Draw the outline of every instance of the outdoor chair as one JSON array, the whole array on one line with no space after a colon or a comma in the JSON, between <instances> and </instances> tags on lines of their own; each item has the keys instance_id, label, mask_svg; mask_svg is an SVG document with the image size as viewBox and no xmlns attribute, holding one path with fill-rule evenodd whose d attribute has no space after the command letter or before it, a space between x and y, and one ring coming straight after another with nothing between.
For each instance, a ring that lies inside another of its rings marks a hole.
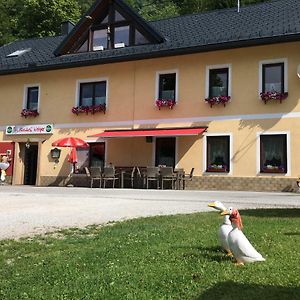
<instances>
[{"instance_id":1,"label":"outdoor chair","mask_svg":"<svg viewBox=\"0 0 300 300\"><path fill-rule=\"evenodd\" d=\"M149 187L149 181L156 182L157 190L159 187L159 180L160 178L159 167L147 167L146 170L146 184L147 190Z\"/></svg>"},{"instance_id":2,"label":"outdoor chair","mask_svg":"<svg viewBox=\"0 0 300 300\"><path fill-rule=\"evenodd\" d=\"M103 185L104 189L106 186L106 182L108 181L112 181L112 186L114 189L115 185L115 181L118 180L119 180L118 173L117 175L114 167L104 167L104 170L102 175Z\"/></svg>"},{"instance_id":3,"label":"outdoor chair","mask_svg":"<svg viewBox=\"0 0 300 300\"><path fill-rule=\"evenodd\" d=\"M180 180L182 181L183 185L183 191L185 188L187 180L188 181L192 181L193 178L194 168L192 168L189 174L183 175L181 179Z\"/></svg>"},{"instance_id":4,"label":"outdoor chair","mask_svg":"<svg viewBox=\"0 0 300 300\"><path fill-rule=\"evenodd\" d=\"M164 187L164 182L167 181L167 182L171 182L171 186L173 190L174 189L177 178L176 174L173 172L173 168L171 167L162 167L160 168L161 182L161 186L162 190Z\"/></svg>"},{"instance_id":5,"label":"outdoor chair","mask_svg":"<svg viewBox=\"0 0 300 300\"><path fill-rule=\"evenodd\" d=\"M101 188L101 179L102 181L101 168L99 167L90 167L90 169L87 168L89 172L90 176L90 186L92 189L94 181L95 181L99 180L99 188Z\"/></svg>"},{"instance_id":6,"label":"outdoor chair","mask_svg":"<svg viewBox=\"0 0 300 300\"><path fill-rule=\"evenodd\" d=\"M125 171L124 176L124 181L128 181L126 182L130 181L130 184L131 188L134 188L135 175L136 171L136 167L133 167L131 172L130 173L128 172L126 173Z\"/></svg>"}]
</instances>

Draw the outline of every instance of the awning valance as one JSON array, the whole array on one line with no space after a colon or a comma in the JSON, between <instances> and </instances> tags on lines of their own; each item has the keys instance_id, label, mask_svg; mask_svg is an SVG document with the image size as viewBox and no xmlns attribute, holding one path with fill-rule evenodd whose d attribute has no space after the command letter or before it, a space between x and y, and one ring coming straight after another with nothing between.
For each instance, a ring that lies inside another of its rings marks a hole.
<instances>
[{"instance_id":1,"label":"awning valance","mask_svg":"<svg viewBox=\"0 0 300 300\"><path fill-rule=\"evenodd\" d=\"M107 130L103 132L93 135L90 137L112 138L138 137L145 137L149 136L156 137L183 136L192 136L199 135L206 131L207 127L195 127L193 128L182 128L152 129L148 129L126 130Z\"/></svg>"}]
</instances>

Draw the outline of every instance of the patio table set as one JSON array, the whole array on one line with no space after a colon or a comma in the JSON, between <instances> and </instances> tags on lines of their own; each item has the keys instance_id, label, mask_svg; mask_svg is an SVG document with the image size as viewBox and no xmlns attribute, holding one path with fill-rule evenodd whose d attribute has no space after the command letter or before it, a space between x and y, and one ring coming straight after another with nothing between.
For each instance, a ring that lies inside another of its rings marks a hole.
<instances>
[{"instance_id":1,"label":"patio table set","mask_svg":"<svg viewBox=\"0 0 300 300\"><path fill-rule=\"evenodd\" d=\"M122 188L148 188L164 189L168 188L175 189L185 189L185 185L186 181L191 181L193 177L194 168L192 168L189 174L185 173L184 169L175 169L171 167L164 166L156 167L151 166L147 167L140 167L136 166L132 167L117 167L110 166L102 168L98 167L86 167L85 170L87 176L90 180L90 186L91 188L95 186L105 188L109 186L113 188L117 187Z\"/></svg>"}]
</instances>

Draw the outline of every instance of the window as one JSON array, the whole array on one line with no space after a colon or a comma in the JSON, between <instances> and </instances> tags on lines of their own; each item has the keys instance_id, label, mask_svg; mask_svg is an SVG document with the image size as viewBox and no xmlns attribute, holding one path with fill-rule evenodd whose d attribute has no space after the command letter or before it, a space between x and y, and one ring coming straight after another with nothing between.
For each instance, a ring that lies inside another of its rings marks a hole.
<instances>
[{"instance_id":1,"label":"window","mask_svg":"<svg viewBox=\"0 0 300 300\"><path fill-rule=\"evenodd\" d=\"M29 110L38 110L39 94L39 87L37 86L33 86L35 87L27 87L26 103L25 108Z\"/></svg>"},{"instance_id":2,"label":"window","mask_svg":"<svg viewBox=\"0 0 300 300\"><path fill-rule=\"evenodd\" d=\"M106 88L107 82L105 81L101 81L99 82L80 83L80 91L79 102L79 106L94 106L99 105L106 104Z\"/></svg>"},{"instance_id":3,"label":"window","mask_svg":"<svg viewBox=\"0 0 300 300\"><path fill-rule=\"evenodd\" d=\"M163 100L169 100L176 101L176 73L171 73L167 74L159 74L158 93L158 99Z\"/></svg>"},{"instance_id":4,"label":"window","mask_svg":"<svg viewBox=\"0 0 300 300\"><path fill-rule=\"evenodd\" d=\"M107 48L107 29L102 29L100 30L95 30L93 33L93 50L95 51L99 50L103 50Z\"/></svg>"},{"instance_id":5,"label":"window","mask_svg":"<svg viewBox=\"0 0 300 300\"><path fill-rule=\"evenodd\" d=\"M104 50L108 49L119 48L136 45L146 44L150 44L149 35L142 32L144 31L135 21L130 19L126 13L123 14L118 11L122 9L117 7L112 1L99 19L95 21L87 33L83 40L77 41L73 47L73 51L77 52L96 51Z\"/></svg>"},{"instance_id":6,"label":"window","mask_svg":"<svg viewBox=\"0 0 300 300\"><path fill-rule=\"evenodd\" d=\"M273 134L271 135L260 135L260 173L287 173L287 134Z\"/></svg>"},{"instance_id":7,"label":"window","mask_svg":"<svg viewBox=\"0 0 300 300\"><path fill-rule=\"evenodd\" d=\"M209 98L217 97L222 96L229 96L228 90L229 80L229 69L227 68L223 68L221 69L210 69L209 72Z\"/></svg>"},{"instance_id":8,"label":"window","mask_svg":"<svg viewBox=\"0 0 300 300\"><path fill-rule=\"evenodd\" d=\"M227 174L230 170L230 136L207 136L207 157L207 167L206 171L209 172L227 172Z\"/></svg>"},{"instance_id":9,"label":"window","mask_svg":"<svg viewBox=\"0 0 300 300\"><path fill-rule=\"evenodd\" d=\"M116 49L116 44L124 44L124 46L129 46L129 26L124 26L120 27L116 27L115 30L115 34L114 39L115 47Z\"/></svg>"},{"instance_id":10,"label":"window","mask_svg":"<svg viewBox=\"0 0 300 300\"><path fill-rule=\"evenodd\" d=\"M284 63L275 63L273 64L263 64L262 69L263 74L262 75L262 91L263 93L268 92L273 92L284 93L285 88L284 85Z\"/></svg>"},{"instance_id":11,"label":"window","mask_svg":"<svg viewBox=\"0 0 300 300\"><path fill-rule=\"evenodd\" d=\"M26 53L27 52L31 51L31 48L29 48L25 49L17 50L7 55L6 57L18 57Z\"/></svg>"}]
</instances>

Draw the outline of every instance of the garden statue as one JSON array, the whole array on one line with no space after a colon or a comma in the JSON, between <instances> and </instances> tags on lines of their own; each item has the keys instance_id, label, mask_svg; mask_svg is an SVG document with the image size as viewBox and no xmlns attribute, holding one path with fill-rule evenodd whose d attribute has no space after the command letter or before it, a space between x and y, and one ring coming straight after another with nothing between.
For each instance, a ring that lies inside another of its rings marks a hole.
<instances>
[{"instance_id":1,"label":"garden statue","mask_svg":"<svg viewBox=\"0 0 300 300\"><path fill-rule=\"evenodd\" d=\"M229 215L224 215L224 219L222 224L219 228L218 234L219 242L222 248L226 251L228 256L232 257L233 256L231 252L230 248L228 244L228 235L231 230L232 232L233 226L232 228L231 222L229 218ZM213 208L221 212L223 212L227 211L226 207L219 201L215 201L210 203L209 202L208 206Z\"/></svg>"},{"instance_id":2,"label":"garden statue","mask_svg":"<svg viewBox=\"0 0 300 300\"><path fill-rule=\"evenodd\" d=\"M4 184L6 177L6 171L9 167L10 165L8 156L4 155L1 158L0 166L1 174L0 179L2 184L3 182Z\"/></svg>"},{"instance_id":3,"label":"garden statue","mask_svg":"<svg viewBox=\"0 0 300 300\"><path fill-rule=\"evenodd\" d=\"M229 208L229 209L221 213L221 215L229 215L229 218L232 224L233 229L229 232L228 237L228 244L231 251L233 255L237 262L237 265L243 265L246 263L251 263L261 261L265 261L261 254L256 251L256 250L249 241L242 231L243 225L242 227L242 222L241 217L237 209L233 208Z\"/></svg>"}]
</instances>

